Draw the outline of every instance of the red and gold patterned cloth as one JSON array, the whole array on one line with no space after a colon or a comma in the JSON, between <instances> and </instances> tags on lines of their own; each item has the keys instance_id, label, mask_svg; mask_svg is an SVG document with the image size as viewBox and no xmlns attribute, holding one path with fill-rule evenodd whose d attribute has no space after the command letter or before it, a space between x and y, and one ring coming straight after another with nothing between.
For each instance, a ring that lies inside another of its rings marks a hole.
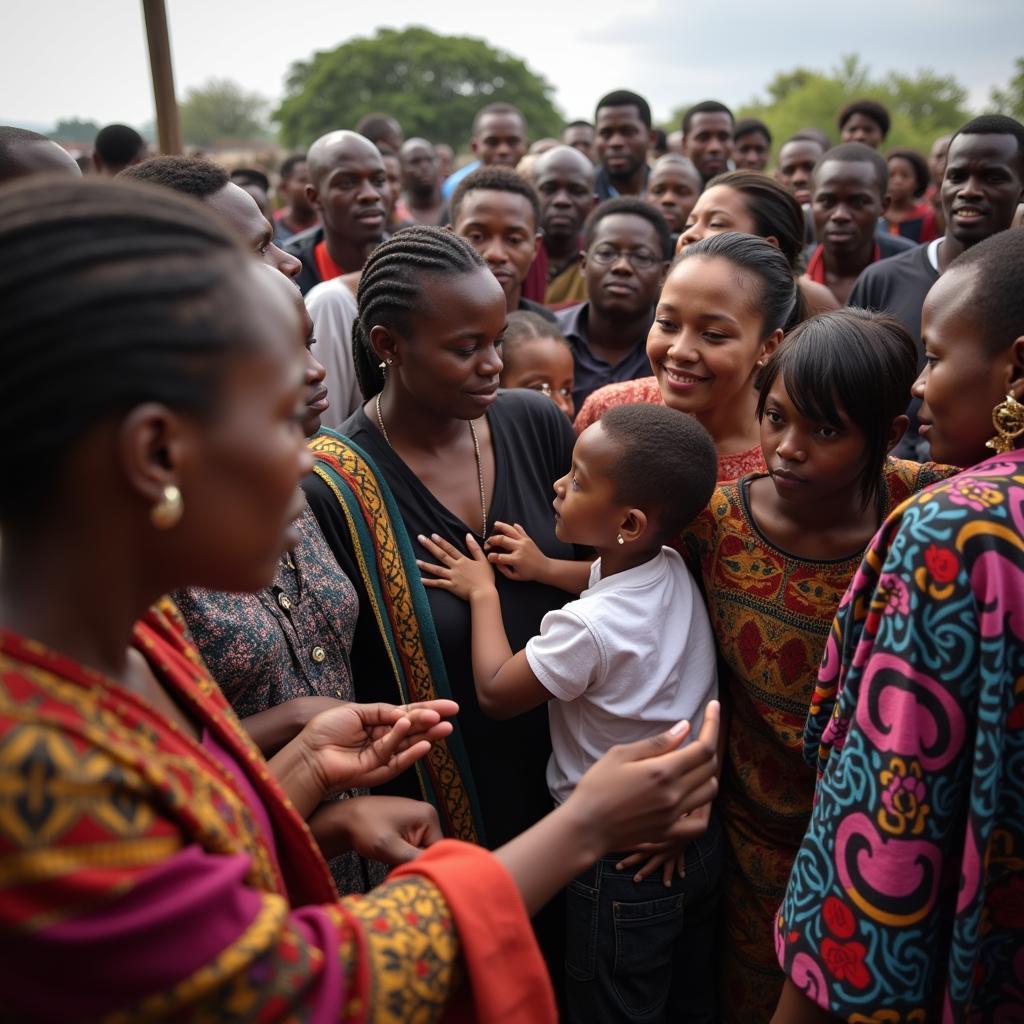
<instances>
[{"instance_id":1,"label":"red and gold patterned cloth","mask_svg":"<svg viewBox=\"0 0 1024 1024\"><path fill-rule=\"evenodd\" d=\"M5 1018L22 1021L203 1019L220 1021L435 1021L442 1017L465 970L471 980L458 1010L445 1018L529 1023L555 1020L550 986L517 891L509 875L490 854L469 845L446 841L396 872L371 895L339 900L320 852L191 647L174 605L164 601L136 625L134 642L166 689L203 731L198 743L144 701L96 673L19 635L0 630L0 932L4 937L0 976ZM492 980L498 959L502 965L500 992Z\"/></svg>"}]
</instances>

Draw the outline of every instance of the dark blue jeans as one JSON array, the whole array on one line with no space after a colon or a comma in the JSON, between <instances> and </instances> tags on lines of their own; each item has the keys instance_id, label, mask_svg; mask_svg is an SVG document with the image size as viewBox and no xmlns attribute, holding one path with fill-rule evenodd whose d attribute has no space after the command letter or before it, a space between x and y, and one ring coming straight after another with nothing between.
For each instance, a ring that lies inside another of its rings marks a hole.
<instances>
[{"instance_id":1,"label":"dark blue jeans","mask_svg":"<svg viewBox=\"0 0 1024 1024\"><path fill-rule=\"evenodd\" d=\"M615 866L625 854L610 854L570 884L566 892L566 995L569 1024L711 1024L718 1019L716 984L716 926L723 839L717 813L712 813L707 833L687 848L685 878L674 877L670 889L663 886L660 870L638 884L633 881L636 867L617 872Z\"/></svg>"}]
</instances>

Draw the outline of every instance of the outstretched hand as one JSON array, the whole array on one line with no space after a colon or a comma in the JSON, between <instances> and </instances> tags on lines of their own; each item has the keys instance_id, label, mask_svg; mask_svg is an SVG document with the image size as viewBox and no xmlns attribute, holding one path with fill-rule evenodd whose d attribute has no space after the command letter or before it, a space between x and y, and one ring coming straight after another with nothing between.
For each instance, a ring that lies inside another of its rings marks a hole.
<instances>
[{"instance_id":1,"label":"outstretched hand","mask_svg":"<svg viewBox=\"0 0 1024 1024\"><path fill-rule=\"evenodd\" d=\"M298 737L325 796L344 789L377 786L392 779L427 754L433 742L447 737L452 732L453 724L444 720L458 713L458 704L449 700L435 700L404 706L396 706L382 703L370 704L346 703L320 713L309 721Z\"/></svg>"},{"instance_id":2,"label":"outstretched hand","mask_svg":"<svg viewBox=\"0 0 1024 1024\"><path fill-rule=\"evenodd\" d=\"M422 546L436 559L438 564L417 560L417 564L421 571L430 574L423 577L424 586L446 590L467 601L495 589L493 572L483 551L471 533L466 535L467 556L437 534L433 534L430 539L420 534L417 538Z\"/></svg>"},{"instance_id":3,"label":"outstretched hand","mask_svg":"<svg viewBox=\"0 0 1024 1024\"><path fill-rule=\"evenodd\" d=\"M720 713L720 703L711 700L705 709L704 720L699 736L685 747L679 747L690 731L688 722L681 722L671 730L650 739L614 747L585 773L566 804L574 803L587 820L602 823L601 845L605 851L631 848L643 843L658 843L678 840L686 829L680 824L683 815L711 802L717 791L717 743Z\"/></svg>"}]
</instances>

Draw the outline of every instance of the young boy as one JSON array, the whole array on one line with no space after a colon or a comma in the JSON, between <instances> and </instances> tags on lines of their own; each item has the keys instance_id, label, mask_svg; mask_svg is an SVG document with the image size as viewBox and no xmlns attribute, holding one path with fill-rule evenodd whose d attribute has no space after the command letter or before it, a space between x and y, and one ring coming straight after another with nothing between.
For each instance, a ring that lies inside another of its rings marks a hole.
<instances>
[{"instance_id":1,"label":"young boy","mask_svg":"<svg viewBox=\"0 0 1024 1024\"><path fill-rule=\"evenodd\" d=\"M684 717L699 727L706 704L717 695L714 642L701 595L678 553L663 545L704 508L716 484L716 453L710 437L694 418L653 404L616 407L578 437L570 472L554 483L558 538L596 550L588 589L561 610L548 613L525 649L513 655L505 634L491 565L471 535L467 535L468 558L440 538L418 538L440 564L420 563L427 585L448 589L471 604L473 668L478 699L485 713L505 719L549 700L553 752L546 773L553 800L563 803L588 768L614 745L653 736ZM608 856L570 886L567 895L567 996L570 1022L714 1020L714 904L720 865L717 825L707 806L680 820L674 844Z\"/></svg>"}]
</instances>

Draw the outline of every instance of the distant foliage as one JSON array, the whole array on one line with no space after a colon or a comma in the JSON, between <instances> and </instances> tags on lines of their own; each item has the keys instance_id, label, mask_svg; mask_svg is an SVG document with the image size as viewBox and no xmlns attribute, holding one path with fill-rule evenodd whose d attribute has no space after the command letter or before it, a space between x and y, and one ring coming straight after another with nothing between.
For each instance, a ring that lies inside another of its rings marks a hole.
<instances>
[{"instance_id":1,"label":"distant foliage","mask_svg":"<svg viewBox=\"0 0 1024 1024\"><path fill-rule=\"evenodd\" d=\"M824 131L834 143L840 141L836 115L847 102L862 97L875 99L887 107L892 117L892 127L883 148L908 147L927 153L937 136L954 131L973 116L967 105L968 92L953 75L940 75L930 70L920 70L913 74L892 73L876 79L856 55L848 55L830 72L799 68L777 73L765 87L765 97L744 104L735 111L737 117L758 117L768 125L773 134L776 150L787 137L804 128L814 127ZM674 113L669 129L679 128L685 104ZM1020 87L1024 91L1024 62L1017 62L1021 66Z\"/></svg>"},{"instance_id":2,"label":"distant foliage","mask_svg":"<svg viewBox=\"0 0 1024 1024\"><path fill-rule=\"evenodd\" d=\"M1016 58L1015 65L1016 72L1005 90L995 88L991 91L990 104L990 112L1003 114L1024 122L1024 57Z\"/></svg>"},{"instance_id":3,"label":"distant foliage","mask_svg":"<svg viewBox=\"0 0 1024 1024\"><path fill-rule=\"evenodd\" d=\"M476 111L487 103L501 101L513 103L525 114L531 139L559 133L564 119L552 102L553 87L518 58L472 37L440 35L420 26L403 30L381 29L371 38L357 38L292 65L286 82L286 96L272 116L279 123L282 142L288 146L305 146L329 130L353 127L364 114L381 110L398 119L407 138L416 135L460 148L468 139Z\"/></svg>"},{"instance_id":4,"label":"distant foliage","mask_svg":"<svg viewBox=\"0 0 1024 1024\"><path fill-rule=\"evenodd\" d=\"M267 138L269 131L266 118L268 105L267 99L255 93L247 92L230 80L212 79L202 86L189 89L180 107L182 137L186 143L201 146L222 142L249 142Z\"/></svg>"}]
</instances>

